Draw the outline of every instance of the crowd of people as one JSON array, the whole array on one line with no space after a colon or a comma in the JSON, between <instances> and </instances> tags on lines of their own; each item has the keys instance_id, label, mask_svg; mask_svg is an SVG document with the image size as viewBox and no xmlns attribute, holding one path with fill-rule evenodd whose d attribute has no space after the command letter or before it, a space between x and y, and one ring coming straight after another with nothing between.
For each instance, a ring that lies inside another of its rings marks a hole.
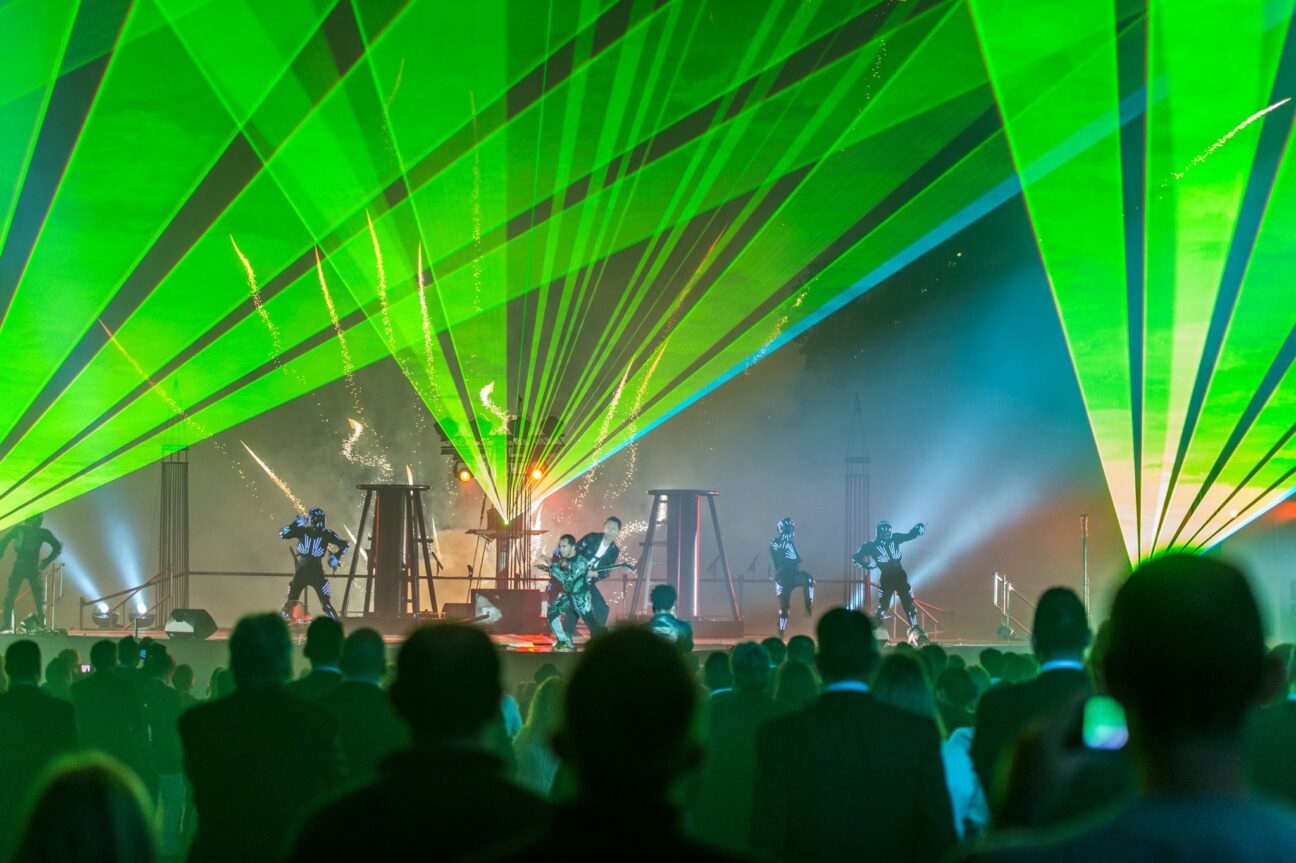
<instances>
[{"instance_id":1,"label":"crowd of people","mask_svg":"<svg viewBox=\"0 0 1296 863\"><path fill-rule=\"evenodd\" d=\"M35 640L14 640L5 651L0 716L0 840L14 861L294 861L424 859L499 861L560 859L837 861L1296 860L1296 705L1293 645L1266 649L1258 606L1242 572L1215 559L1169 555L1142 565L1120 588L1108 619L1094 633L1081 600L1068 588L1051 588L1038 599L1030 652L987 649L966 658L935 645L882 647L866 615L838 607L820 617L815 637L746 641L702 656L648 626L620 626L591 640L568 675L547 662L527 681L505 687L499 653L482 630L452 623L421 627L400 646L392 668L379 633L322 617L311 623L304 648L310 671L293 680L290 634L280 614L246 616L230 634L228 668L213 674L204 699L193 696L193 670L174 664L164 644L100 641L91 649L89 674L68 650L44 664Z\"/></svg>"}]
</instances>

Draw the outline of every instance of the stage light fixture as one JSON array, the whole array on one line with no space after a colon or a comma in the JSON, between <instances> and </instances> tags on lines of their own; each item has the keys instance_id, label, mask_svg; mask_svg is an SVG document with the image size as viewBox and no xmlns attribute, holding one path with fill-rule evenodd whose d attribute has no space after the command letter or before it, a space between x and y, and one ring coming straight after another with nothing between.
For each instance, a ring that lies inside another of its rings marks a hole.
<instances>
[{"instance_id":1,"label":"stage light fixture","mask_svg":"<svg viewBox=\"0 0 1296 863\"><path fill-rule=\"evenodd\" d=\"M473 474L466 464L460 462L455 464L454 473L455 478L461 483L469 483L473 478Z\"/></svg>"},{"instance_id":2,"label":"stage light fixture","mask_svg":"<svg viewBox=\"0 0 1296 863\"><path fill-rule=\"evenodd\" d=\"M141 628L152 626L155 620L155 615L144 602L140 601L135 606L131 613L130 617L133 624L137 624Z\"/></svg>"},{"instance_id":3,"label":"stage light fixture","mask_svg":"<svg viewBox=\"0 0 1296 863\"><path fill-rule=\"evenodd\" d=\"M545 474L544 470L541 467L537 466L532 468L529 474L530 477L533 481L538 482L544 478Z\"/></svg>"},{"instance_id":4,"label":"stage light fixture","mask_svg":"<svg viewBox=\"0 0 1296 863\"><path fill-rule=\"evenodd\" d=\"M118 615L114 614L109 605L105 602L99 602L95 607L92 613L92 619L96 627L105 630L117 628L118 622Z\"/></svg>"}]
</instances>

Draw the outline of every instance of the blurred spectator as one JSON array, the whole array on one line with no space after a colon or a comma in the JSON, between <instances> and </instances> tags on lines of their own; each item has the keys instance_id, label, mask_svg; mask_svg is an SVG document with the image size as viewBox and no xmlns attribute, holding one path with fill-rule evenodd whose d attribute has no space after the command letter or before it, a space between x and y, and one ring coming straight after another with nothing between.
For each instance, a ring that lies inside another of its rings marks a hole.
<instances>
[{"instance_id":1,"label":"blurred spectator","mask_svg":"<svg viewBox=\"0 0 1296 863\"><path fill-rule=\"evenodd\" d=\"M996 685L1002 681L1003 652L994 647L986 647L980 653L978 659L979 664L990 677L991 686Z\"/></svg>"},{"instance_id":2,"label":"blurred spectator","mask_svg":"<svg viewBox=\"0 0 1296 863\"><path fill-rule=\"evenodd\" d=\"M92 674L86 675L71 686L80 746L99 750L115 758L132 770L148 785L151 772L147 747L148 729L143 705L136 685L129 676L118 668L118 645L108 639L94 643L91 652Z\"/></svg>"},{"instance_id":3,"label":"blurred spectator","mask_svg":"<svg viewBox=\"0 0 1296 863\"><path fill-rule=\"evenodd\" d=\"M974 699L973 710L975 715L975 706L983 695L991 689L991 679L987 671L979 665L973 665L967 669L969 677L976 689L976 695Z\"/></svg>"},{"instance_id":4,"label":"blurred spectator","mask_svg":"<svg viewBox=\"0 0 1296 863\"><path fill-rule=\"evenodd\" d=\"M965 669L948 667L936 678L935 689L938 711L945 729L950 733L959 728L974 726L974 716L972 709L978 694L971 677Z\"/></svg>"},{"instance_id":5,"label":"blurred spectator","mask_svg":"<svg viewBox=\"0 0 1296 863\"><path fill-rule=\"evenodd\" d=\"M956 841L941 757L941 739L935 722L900 711L872 697L867 682L878 663L878 649L870 619L860 612L837 608L824 615L818 623L816 662L825 685L824 693L807 708L767 722L759 731L756 794L752 820L752 846L777 861L827 861L877 859L891 861L927 861L939 859Z\"/></svg>"},{"instance_id":6,"label":"blurred spectator","mask_svg":"<svg viewBox=\"0 0 1296 863\"><path fill-rule=\"evenodd\" d=\"M340 666L346 679L340 686L320 698L320 703L334 713L339 721L340 738L350 777L366 782L375 777L382 762L409 745L408 729L397 715L381 682L387 670L386 645L380 633L370 628L360 628L349 634L344 642Z\"/></svg>"},{"instance_id":7,"label":"blurred spectator","mask_svg":"<svg viewBox=\"0 0 1296 863\"><path fill-rule=\"evenodd\" d=\"M929 643L922 646L918 652L926 667L928 678L931 682L937 680L948 664L948 656L944 648L935 643Z\"/></svg>"},{"instance_id":8,"label":"blurred spectator","mask_svg":"<svg viewBox=\"0 0 1296 863\"><path fill-rule=\"evenodd\" d=\"M339 687L343 680L343 673L339 665L343 643L343 629L339 622L327 616L314 618L307 629L304 655L310 663L310 672L302 678L289 682L286 687L290 693L310 699L318 699Z\"/></svg>"},{"instance_id":9,"label":"blurred spectator","mask_svg":"<svg viewBox=\"0 0 1296 863\"><path fill-rule=\"evenodd\" d=\"M693 820L696 825L696 836L712 844L738 853L747 848L755 770L757 732L761 725L783 712L769 692L772 675L768 653L760 644L748 640L735 646L729 656L735 690L710 700L707 713L706 747L701 786ZM784 667L801 663L787 662Z\"/></svg>"},{"instance_id":10,"label":"blurred spectator","mask_svg":"<svg viewBox=\"0 0 1296 863\"><path fill-rule=\"evenodd\" d=\"M448 623L421 627L400 648L391 695L396 710L409 726L414 746L386 761L378 778L330 802L314 812L298 832L289 860L299 863L316 863L323 860L398 860L421 848L421 859L456 860L485 847L530 832L549 815L545 801L504 779L501 762L486 746L493 729L499 734L500 664L495 648L486 633L470 626ZM601 639L593 639L586 655L596 650Z\"/></svg>"},{"instance_id":11,"label":"blurred spectator","mask_svg":"<svg viewBox=\"0 0 1296 863\"><path fill-rule=\"evenodd\" d=\"M11 642L5 652L5 661L10 674L10 690L0 696L0 764L4 772L0 787L0 853L7 851L19 822L15 820L42 773L56 757L75 750L77 742L73 707L65 701L41 691L39 685L41 653L36 642L24 639Z\"/></svg>"},{"instance_id":12,"label":"blurred spectator","mask_svg":"<svg viewBox=\"0 0 1296 863\"><path fill-rule=\"evenodd\" d=\"M1244 575L1226 563L1206 557L1170 554L1141 565L1120 588L1112 608L1110 641L1103 668L1110 694L1123 705L1128 720L1129 748L1137 764L1142 795L1130 803L1060 835L1030 835L1002 847L990 847L973 859L988 861L1037 861L1098 860L1107 863L1130 861L1275 861L1296 859L1296 815L1283 807L1247 798L1242 756L1245 719L1267 695L1266 658L1259 610ZM1056 717L1025 740L1012 773L1015 794L1045 796L1069 785L1069 778L1092 756L1067 729L1067 716ZM1084 699L1076 697L1073 712L1078 714Z\"/></svg>"},{"instance_id":13,"label":"blurred spectator","mask_svg":"<svg viewBox=\"0 0 1296 863\"><path fill-rule=\"evenodd\" d=\"M1032 681L992 689L981 698L977 710L972 757L994 814L1000 811L1006 764L1019 734L1029 726L1054 714L1077 697L1091 692L1091 683L1082 661L1091 636L1083 603L1073 590L1058 587L1047 590L1039 600L1034 618L1032 644L1042 663L1042 673ZM1004 659L1004 682L1011 684L1016 654Z\"/></svg>"},{"instance_id":14,"label":"blurred spectator","mask_svg":"<svg viewBox=\"0 0 1296 863\"><path fill-rule=\"evenodd\" d=\"M653 633L673 644L683 653L691 653L694 646L691 625L675 616L676 604L678 596L676 589L668 584L654 586L649 594L653 615L648 622L647 626Z\"/></svg>"},{"instance_id":15,"label":"blurred spectator","mask_svg":"<svg viewBox=\"0 0 1296 863\"><path fill-rule=\"evenodd\" d=\"M153 770L156 774L161 855L171 859L179 853L186 798L182 751L178 722L183 709L180 693L167 684L176 666L165 645L153 642L148 647L141 673L140 691L148 724Z\"/></svg>"},{"instance_id":16,"label":"blurred spectator","mask_svg":"<svg viewBox=\"0 0 1296 863\"><path fill-rule=\"evenodd\" d=\"M1033 678L1035 670L1033 664L1026 655L1019 653L1010 653L1004 655L1001 662L1001 684L1014 684L1025 683Z\"/></svg>"},{"instance_id":17,"label":"blurred spectator","mask_svg":"<svg viewBox=\"0 0 1296 863\"><path fill-rule=\"evenodd\" d=\"M71 699L71 687L73 680L73 673L67 662L67 658L60 654L56 656L47 663L45 670L45 680L40 689L47 694L70 703Z\"/></svg>"},{"instance_id":18,"label":"blurred spectator","mask_svg":"<svg viewBox=\"0 0 1296 863\"><path fill-rule=\"evenodd\" d=\"M191 693L195 682L195 676L193 668L187 664L181 664L176 666L172 675L171 684L180 696L182 711L198 703L198 699Z\"/></svg>"},{"instance_id":19,"label":"blurred spectator","mask_svg":"<svg viewBox=\"0 0 1296 863\"><path fill-rule=\"evenodd\" d=\"M516 766L516 781L523 787L547 798L552 792L560 762L552 746L552 740L561 723L561 708L565 685L560 677L550 677L539 686L530 704L526 723L513 741Z\"/></svg>"},{"instance_id":20,"label":"blurred spectator","mask_svg":"<svg viewBox=\"0 0 1296 863\"><path fill-rule=\"evenodd\" d=\"M947 658L946 669L966 669L967 665L966 661L961 655L955 654L950 654Z\"/></svg>"},{"instance_id":21,"label":"blurred spectator","mask_svg":"<svg viewBox=\"0 0 1296 863\"><path fill-rule=\"evenodd\" d=\"M801 709L818 697L820 692L820 685L814 670L809 666L799 662L786 662L777 670L774 694L775 700L782 710L787 711Z\"/></svg>"},{"instance_id":22,"label":"blurred spectator","mask_svg":"<svg viewBox=\"0 0 1296 863\"><path fill-rule=\"evenodd\" d=\"M794 636L788 640L786 648L786 660L797 661L814 668L815 642L810 636L800 634Z\"/></svg>"},{"instance_id":23,"label":"blurred spectator","mask_svg":"<svg viewBox=\"0 0 1296 863\"><path fill-rule=\"evenodd\" d=\"M771 659L771 663L772 667L776 668L782 665L787 656L787 647L783 641L777 637L772 636L764 639L760 642L761 646L765 648Z\"/></svg>"},{"instance_id":24,"label":"blurred spectator","mask_svg":"<svg viewBox=\"0 0 1296 863\"><path fill-rule=\"evenodd\" d=\"M514 861L554 860L583 855L579 849L597 849L614 859L654 861L698 861L730 859L684 837L679 816L671 802L673 787L699 764L700 748L689 738L698 693L677 651L645 628L633 627L616 630L591 642L567 685L562 728L555 743L576 784L576 799L561 807L543 835L490 859Z\"/></svg>"},{"instance_id":25,"label":"blurred spectator","mask_svg":"<svg viewBox=\"0 0 1296 863\"><path fill-rule=\"evenodd\" d=\"M158 857L156 841L148 814L150 806L146 791L135 776L118 762L102 754L81 754L64 758L51 769L23 818L23 833L10 860L14 863L154 863Z\"/></svg>"},{"instance_id":26,"label":"blurred spectator","mask_svg":"<svg viewBox=\"0 0 1296 863\"><path fill-rule=\"evenodd\" d=\"M287 627L280 614L249 615L238 622L229 639L230 667L237 687L232 694L191 708L181 716L179 726L186 766L198 815L197 834L189 858L190 863L213 861L245 863L279 860L290 828L316 798L335 789L345 773L335 717L327 709L310 700L288 693L284 685L291 671L291 645Z\"/></svg>"},{"instance_id":27,"label":"blurred spectator","mask_svg":"<svg viewBox=\"0 0 1296 863\"><path fill-rule=\"evenodd\" d=\"M708 654L703 666L703 677L704 687L711 698L731 692L733 687L732 674L728 654L717 651Z\"/></svg>"},{"instance_id":28,"label":"blurred spectator","mask_svg":"<svg viewBox=\"0 0 1296 863\"><path fill-rule=\"evenodd\" d=\"M956 729L944 740L941 750L945 779L953 814L953 825L959 838L979 835L985 831L989 820L989 811L981 784L975 773L970 754L973 731L964 725ZM872 691L880 701L934 721L944 735L945 729L937 711L925 665L921 660L905 654L893 654L882 661ZM953 670L946 668L946 675Z\"/></svg>"},{"instance_id":29,"label":"blurred spectator","mask_svg":"<svg viewBox=\"0 0 1296 863\"><path fill-rule=\"evenodd\" d=\"M1272 687L1276 694L1272 702L1257 711L1250 721L1248 728L1246 758L1248 776L1255 791L1296 805L1296 744L1296 669L1296 646L1282 643L1269 652L1271 674L1277 678Z\"/></svg>"}]
</instances>

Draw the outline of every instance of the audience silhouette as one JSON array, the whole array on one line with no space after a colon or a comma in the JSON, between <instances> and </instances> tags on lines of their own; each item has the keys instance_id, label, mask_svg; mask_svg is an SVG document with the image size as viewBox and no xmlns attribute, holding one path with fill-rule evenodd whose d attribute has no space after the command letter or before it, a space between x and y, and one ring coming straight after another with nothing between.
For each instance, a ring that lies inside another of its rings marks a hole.
<instances>
[{"instance_id":1,"label":"audience silhouette","mask_svg":"<svg viewBox=\"0 0 1296 863\"><path fill-rule=\"evenodd\" d=\"M751 817L757 734L760 726L784 711L769 692L771 676L769 653L759 644L749 640L735 646L730 655L734 691L713 698L707 705L706 748L702 780L693 820L699 837L719 847L739 852L748 850L748 827Z\"/></svg>"},{"instance_id":2,"label":"audience silhouette","mask_svg":"<svg viewBox=\"0 0 1296 863\"><path fill-rule=\"evenodd\" d=\"M109 756L92 753L68 756L53 765L30 806L23 814L23 831L9 860L14 863L152 863L158 859L157 844L149 817L151 802L143 786L133 772Z\"/></svg>"},{"instance_id":3,"label":"audience silhouette","mask_svg":"<svg viewBox=\"0 0 1296 863\"><path fill-rule=\"evenodd\" d=\"M1296 815L1283 807L1249 798L1244 778L1243 741L1245 723L1252 710L1273 693L1266 689L1278 678L1266 657L1259 611L1245 577L1232 566L1212 558L1170 554L1141 565L1117 592L1110 619L1110 640L1103 659L1103 677L1113 697L1125 708L1129 733L1128 746L1137 766L1140 794L1132 802L1058 834L1029 833L991 845L970 858L987 863L1078 860L1125 861L1272 861L1296 859ZM1068 776L1083 768L1091 754L1067 729L1072 720L1064 710L1022 742L1011 777L1037 787L1066 785ZM1070 712L1078 715L1081 695ZM1219 629L1220 620L1229 622L1226 632Z\"/></svg>"},{"instance_id":4,"label":"audience silhouette","mask_svg":"<svg viewBox=\"0 0 1296 863\"><path fill-rule=\"evenodd\" d=\"M580 848L613 859L631 861L716 861L734 859L685 837L675 796L681 782L697 769L702 752L691 734L699 694L676 648L643 627L624 627L592 640L568 682L561 729L554 745L572 774L574 798L562 805L542 834L490 859L521 861L562 859Z\"/></svg>"},{"instance_id":5,"label":"audience silhouette","mask_svg":"<svg viewBox=\"0 0 1296 863\"><path fill-rule=\"evenodd\" d=\"M77 726L77 736L82 747L96 749L113 757L132 770L147 783L150 773L147 749L147 721L136 683L118 669L118 644L108 640L102 640L92 645L90 657L93 672L74 683L71 690Z\"/></svg>"},{"instance_id":6,"label":"audience silhouette","mask_svg":"<svg viewBox=\"0 0 1296 863\"><path fill-rule=\"evenodd\" d=\"M310 662L310 670L308 674L287 684L288 691L299 696L312 699L318 699L332 692L342 684L344 677L340 664L344 638L341 624L333 618L321 616L314 619L307 628L304 656Z\"/></svg>"},{"instance_id":7,"label":"audience silhouette","mask_svg":"<svg viewBox=\"0 0 1296 863\"><path fill-rule=\"evenodd\" d=\"M1083 665L1084 653L1090 642L1091 634L1084 606L1077 594L1070 589L1058 587L1047 590L1038 601L1032 632L1032 646L1041 663L1039 676L1027 682L993 688L982 697L977 708L972 756L993 813L1003 814L1003 790L1006 773L1017 738L1023 730L1044 719L1092 691L1090 677ZM1011 653L1004 661L1001 671L1007 682L1017 661Z\"/></svg>"},{"instance_id":8,"label":"audience silhouette","mask_svg":"<svg viewBox=\"0 0 1296 863\"><path fill-rule=\"evenodd\" d=\"M57 757L74 750L77 744L75 720L72 705L42 691L39 687L41 655L38 645L32 640L17 640L8 645L4 657L10 678L8 691L0 695L0 768L4 769L0 783L0 854L9 848L19 809L36 784L42 773Z\"/></svg>"},{"instance_id":9,"label":"audience silhouette","mask_svg":"<svg viewBox=\"0 0 1296 863\"><path fill-rule=\"evenodd\" d=\"M500 662L494 646L483 631L461 624L436 624L415 631L401 647L390 693L395 709L409 727L413 746L384 762L379 777L335 799L318 809L299 830L289 860L314 863L323 860L395 860L417 847L423 860L455 860L536 828L549 813L548 803L504 778L501 760L486 748L492 727L500 725Z\"/></svg>"},{"instance_id":10,"label":"audience silhouette","mask_svg":"<svg viewBox=\"0 0 1296 863\"><path fill-rule=\"evenodd\" d=\"M377 630L362 628L351 633L344 641L341 665L346 680L330 692L320 697L319 701L336 715L339 721L342 748L345 755L349 774L353 779L367 780L376 775L379 765L392 754L408 746L408 729L398 717L382 684L387 667L385 642Z\"/></svg>"},{"instance_id":11,"label":"audience silhouette","mask_svg":"<svg viewBox=\"0 0 1296 863\"><path fill-rule=\"evenodd\" d=\"M548 677L537 689L529 704L527 719L522 729L513 741L516 768L515 779L523 787L545 797L551 794L559 766L559 760L552 746L552 738L560 726L565 684L561 677Z\"/></svg>"},{"instance_id":12,"label":"audience silhouette","mask_svg":"<svg viewBox=\"0 0 1296 863\"><path fill-rule=\"evenodd\" d=\"M291 668L291 649L288 629L279 613L245 616L235 627L229 641L229 657L236 688L233 694L196 706L182 714L179 725L186 767L198 816L198 828L189 859L195 863L210 861L237 861L241 863L278 860L294 821L319 797L334 790L345 775L335 716L322 706L286 691L284 685Z\"/></svg>"},{"instance_id":13,"label":"audience silhouette","mask_svg":"<svg viewBox=\"0 0 1296 863\"><path fill-rule=\"evenodd\" d=\"M940 858L956 840L941 758L941 739L935 722L878 702L869 692L867 683L880 658L871 620L860 612L839 608L829 611L819 620L817 665L825 686L824 692L806 708L768 722L759 731L751 846L779 861L816 861L869 859L929 861Z\"/></svg>"},{"instance_id":14,"label":"audience silhouette","mask_svg":"<svg viewBox=\"0 0 1296 863\"><path fill-rule=\"evenodd\" d=\"M1270 651L1270 673L1276 676L1275 695L1271 702L1256 712L1249 723L1246 756L1248 777L1256 791L1291 804L1296 804L1296 688L1296 644L1279 644Z\"/></svg>"}]
</instances>

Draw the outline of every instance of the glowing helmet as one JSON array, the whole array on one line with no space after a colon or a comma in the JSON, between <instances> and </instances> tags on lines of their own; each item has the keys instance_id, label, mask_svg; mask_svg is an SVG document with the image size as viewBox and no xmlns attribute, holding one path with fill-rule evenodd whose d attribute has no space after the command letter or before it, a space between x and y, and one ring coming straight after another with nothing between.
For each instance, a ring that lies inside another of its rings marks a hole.
<instances>
[{"instance_id":1,"label":"glowing helmet","mask_svg":"<svg viewBox=\"0 0 1296 863\"><path fill-rule=\"evenodd\" d=\"M794 532L795 522L791 517L785 517L778 521L777 526L779 533L784 534L788 534Z\"/></svg>"},{"instance_id":2,"label":"glowing helmet","mask_svg":"<svg viewBox=\"0 0 1296 863\"><path fill-rule=\"evenodd\" d=\"M322 508L316 507L311 509L308 513L312 527L321 528L325 526L326 522L325 512Z\"/></svg>"},{"instance_id":3,"label":"glowing helmet","mask_svg":"<svg viewBox=\"0 0 1296 863\"><path fill-rule=\"evenodd\" d=\"M881 520L877 526L877 534L880 539L886 539L890 537L892 533L892 526L887 520Z\"/></svg>"}]
</instances>

